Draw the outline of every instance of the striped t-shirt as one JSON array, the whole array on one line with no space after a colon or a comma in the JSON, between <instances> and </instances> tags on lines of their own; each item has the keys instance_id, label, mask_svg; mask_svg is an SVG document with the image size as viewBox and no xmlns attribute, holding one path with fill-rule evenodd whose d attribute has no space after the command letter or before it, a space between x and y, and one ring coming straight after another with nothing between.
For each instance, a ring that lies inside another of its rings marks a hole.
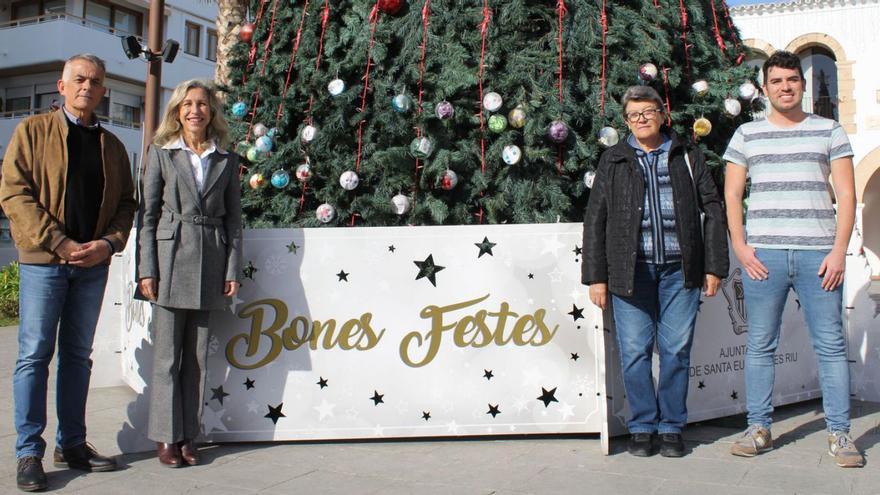
<instances>
[{"instance_id":1,"label":"striped t-shirt","mask_svg":"<svg viewBox=\"0 0 880 495\"><path fill-rule=\"evenodd\" d=\"M724 155L724 160L747 168L751 183L746 221L747 243L754 247L777 249L805 249L824 250L833 248L836 231L836 221L828 178L831 161L854 155L846 133L836 121L810 114L795 127L779 128L765 119L743 124L735 132Z\"/></svg>"}]
</instances>

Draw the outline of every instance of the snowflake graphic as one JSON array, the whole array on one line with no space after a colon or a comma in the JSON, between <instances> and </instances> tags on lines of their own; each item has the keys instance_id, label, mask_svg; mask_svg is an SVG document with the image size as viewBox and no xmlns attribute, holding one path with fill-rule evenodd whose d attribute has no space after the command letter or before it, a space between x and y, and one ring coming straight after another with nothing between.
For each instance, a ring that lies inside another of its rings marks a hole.
<instances>
[{"instance_id":1,"label":"snowflake graphic","mask_svg":"<svg viewBox=\"0 0 880 495\"><path fill-rule=\"evenodd\" d=\"M288 266L287 260L283 257L277 256L270 256L265 260L264 266L267 272L271 274L276 275L280 274L286 270Z\"/></svg>"},{"instance_id":2,"label":"snowflake graphic","mask_svg":"<svg viewBox=\"0 0 880 495\"><path fill-rule=\"evenodd\" d=\"M220 346L219 340L215 335L211 335L208 344L208 356L212 356L219 350Z\"/></svg>"}]
</instances>

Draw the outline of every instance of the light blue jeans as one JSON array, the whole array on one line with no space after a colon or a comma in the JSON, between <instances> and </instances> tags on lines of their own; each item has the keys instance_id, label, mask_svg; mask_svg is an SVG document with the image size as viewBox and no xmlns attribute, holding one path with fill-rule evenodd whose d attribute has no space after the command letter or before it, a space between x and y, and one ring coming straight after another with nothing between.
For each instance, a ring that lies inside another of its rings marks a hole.
<instances>
[{"instance_id":1,"label":"light blue jeans","mask_svg":"<svg viewBox=\"0 0 880 495\"><path fill-rule=\"evenodd\" d=\"M108 266L104 265L88 268L81 268L68 265L44 265L22 264L20 268L20 320L18 336L18 356L13 376L14 420L17 433L16 457L35 456L43 458L47 444L42 437L46 424L48 366L58 346L56 397L58 424L56 443L61 448L73 447L86 442L85 411L92 363L90 357L94 336L108 275Z\"/></svg>"},{"instance_id":2,"label":"light blue jeans","mask_svg":"<svg viewBox=\"0 0 880 495\"><path fill-rule=\"evenodd\" d=\"M849 372L845 340L842 325L842 285L830 292L821 287L822 277L817 275L822 262L829 251L770 249L756 249L756 255L769 271L768 279L756 282L746 275L743 280L749 327L746 360L746 383L748 423L770 428L773 409L771 402L775 376L774 355L778 345L782 314L790 289L794 289L805 317L817 359L827 429L831 432L850 432L849 406Z\"/></svg>"}]
</instances>

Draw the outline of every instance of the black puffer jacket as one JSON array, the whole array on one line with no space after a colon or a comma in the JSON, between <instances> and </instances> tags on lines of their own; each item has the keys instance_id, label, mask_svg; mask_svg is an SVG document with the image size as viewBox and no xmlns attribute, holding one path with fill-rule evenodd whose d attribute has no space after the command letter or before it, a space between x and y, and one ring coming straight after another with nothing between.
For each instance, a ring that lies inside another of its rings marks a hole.
<instances>
[{"instance_id":1,"label":"black puffer jacket","mask_svg":"<svg viewBox=\"0 0 880 495\"><path fill-rule=\"evenodd\" d=\"M625 138L604 152L600 160L584 220L583 241L582 282L587 285L598 283L608 283L609 291L620 296L632 296L645 189L643 172L634 151ZM682 266L686 288L701 287L705 273L710 273L722 278L727 276L729 265L726 219L717 187L705 163L704 155L698 147L685 144L675 134L670 134L669 168L673 193L677 235L682 254ZM684 155L686 148L693 168L693 181L688 170ZM700 208L705 214L702 234L700 227ZM699 202L695 196L695 182L699 191Z\"/></svg>"}]
</instances>

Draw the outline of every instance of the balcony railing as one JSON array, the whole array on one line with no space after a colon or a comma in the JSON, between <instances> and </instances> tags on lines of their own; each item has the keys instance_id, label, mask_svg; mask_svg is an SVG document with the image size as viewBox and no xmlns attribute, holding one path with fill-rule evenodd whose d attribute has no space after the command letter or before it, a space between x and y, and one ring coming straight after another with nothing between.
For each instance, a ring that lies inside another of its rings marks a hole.
<instances>
[{"instance_id":1,"label":"balcony railing","mask_svg":"<svg viewBox=\"0 0 880 495\"><path fill-rule=\"evenodd\" d=\"M28 25L59 21L65 21L70 23L82 25L94 30L105 32L119 36L127 36L132 35L136 36L141 43L144 43L144 39L135 33L131 33L96 22L85 19L66 12L59 12L55 13L49 13L39 16L18 19L0 23L0 29L8 29Z\"/></svg>"},{"instance_id":2,"label":"balcony railing","mask_svg":"<svg viewBox=\"0 0 880 495\"><path fill-rule=\"evenodd\" d=\"M5 112L0 112L0 120L4 120L27 117L28 116L54 111L54 109L50 107L45 108L27 109L9 111ZM118 127L133 129L141 129L142 125L142 122L136 122L128 120L115 118L109 116L97 114L98 120L102 123Z\"/></svg>"}]
</instances>

